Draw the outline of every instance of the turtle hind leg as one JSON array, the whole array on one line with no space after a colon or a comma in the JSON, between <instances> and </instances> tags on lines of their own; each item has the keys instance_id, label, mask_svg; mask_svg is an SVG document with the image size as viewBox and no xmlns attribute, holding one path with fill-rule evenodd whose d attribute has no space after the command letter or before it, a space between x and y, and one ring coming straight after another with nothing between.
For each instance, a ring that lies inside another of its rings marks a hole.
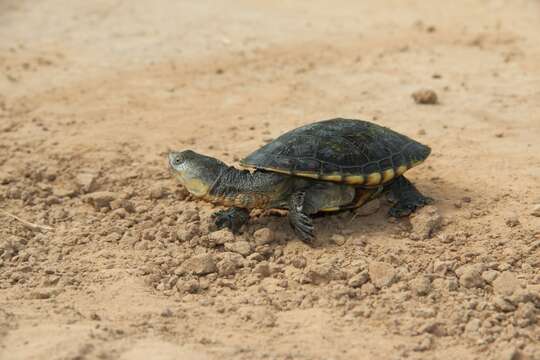
<instances>
[{"instance_id":1,"label":"turtle hind leg","mask_svg":"<svg viewBox=\"0 0 540 360\"><path fill-rule=\"evenodd\" d=\"M228 209L220 210L212 214L212 217L217 228L220 229L227 227L235 234L239 232L241 227L248 221L249 217L249 210L242 208L235 207Z\"/></svg>"},{"instance_id":2,"label":"turtle hind leg","mask_svg":"<svg viewBox=\"0 0 540 360\"><path fill-rule=\"evenodd\" d=\"M306 188L305 183L302 188L291 195L288 200L289 220L290 224L298 236L305 242L311 245L314 243L315 237L313 233L314 229L312 218L321 212L335 212L341 210L346 210L355 198L356 190L354 186L327 182L315 183L309 184Z\"/></svg>"},{"instance_id":3,"label":"turtle hind leg","mask_svg":"<svg viewBox=\"0 0 540 360\"><path fill-rule=\"evenodd\" d=\"M290 225L301 240L309 244L313 244L315 237L313 233L314 228L313 225L312 220L307 210L308 206L306 202L306 191L298 191L291 196L289 200L289 211L288 216Z\"/></svg>"},{"instance_id":4,"label":"turtle hind leg","mask_svg":"<svg viewBox=\"0 0 540 360\"><path fill-rule=\"evenodd\" d=\"M422 195L410 181L403 176L401 176L387 186L387 199L394 204L389 210L389 215L393 217L401 217L409 215L417 209L433 202L432 198Z\"/></svg>"}]
</instances>

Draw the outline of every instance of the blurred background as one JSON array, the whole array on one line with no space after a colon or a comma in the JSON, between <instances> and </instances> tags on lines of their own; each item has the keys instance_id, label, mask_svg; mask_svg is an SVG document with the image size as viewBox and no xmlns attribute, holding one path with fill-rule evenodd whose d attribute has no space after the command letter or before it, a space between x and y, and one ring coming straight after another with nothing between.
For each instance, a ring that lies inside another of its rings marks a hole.
<instances>
[{"instance_id":1,"label":"blurred background","mask_svg":"<svg viewBox=\"0 0 540 360\"><path fill-rule=\"evenodd\" d=\"M327 359L373 358L506 359L539 358L538 306L540 297L540 2L536 0L471 0L287 1L0 0L0 209L46 228L33 227L0 213L0 358L5 359L174 359L240 358ZM433 147L427 163L409 174L424 194L433 197L443 225L438 237L417 241L409 221L388 222L384 208L371 216L318 218L322 247L309 249L293 238L283 218L257 218L238 240L250 250L238 258L209 240L208 221L212 206L191 200L169 176L165 155L169 149L191 149L217 157L231 164L286 131L309 122L336 117L359 118L387 126ZM207 275L187 276L178 270L185 260L204 253L213 258L220 268ZM254 243L254 231L268 226L276 238L262 245Z\"/></svg>"}]
</instances>

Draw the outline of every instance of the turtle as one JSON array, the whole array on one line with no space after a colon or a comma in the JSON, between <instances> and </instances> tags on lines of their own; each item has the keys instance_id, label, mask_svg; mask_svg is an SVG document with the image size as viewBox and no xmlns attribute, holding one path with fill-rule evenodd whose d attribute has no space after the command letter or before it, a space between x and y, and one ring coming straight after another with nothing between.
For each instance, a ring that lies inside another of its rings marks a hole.
<instances>
[{"instance_id":1,"label":"turtle","mask_svg":"<svg viewBox=\"0 0 540 360\"><path fill-rule=\"evenodd\" d=\"M407 170L420 164L429 156L431 148L388 128L368 121L338 118L310 123L285 133L252 153L240 161L241 169L227 165L220 160L189 150L169 152L168 159L170 168L175 176L191 194L206 201L227 207L214 213L212 217L218 230L226 227L236 234L249 219L250 210L255 208L268 209L274 208L288 210L289 223L299 238L312 245L315 238L312 218L317 214L343 211L357 208L384 194L392 204L388 214L393 217L402 217L433 201L430 197L425 196L403 175Z\"/></svg>"}]
</instances>

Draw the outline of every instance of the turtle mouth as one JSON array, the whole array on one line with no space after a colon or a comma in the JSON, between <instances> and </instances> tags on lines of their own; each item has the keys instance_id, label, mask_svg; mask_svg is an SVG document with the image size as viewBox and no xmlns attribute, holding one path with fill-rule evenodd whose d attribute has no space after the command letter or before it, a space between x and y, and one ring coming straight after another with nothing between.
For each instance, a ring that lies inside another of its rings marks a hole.
<instances>
[{"instance_id":1,"label":"turtle mouth","mask_svg":"<svg viewBox=\"0 0 540 360\"><path fill-rule=\"evenodd\" d=\"M173 167L175 166L171 166L173 165L169 163L169 165L168 169L170 174L174 176L178 176L181 174Z\"/></svg>"},{"instance_id":2,"label":"turtle mouth","mask_svg":"<svg viewBox=\"0 0 540 360\"><path fill-rule=\"evenodd\" d=\"M176 156L174 155L177 155L173 152L172 152L168 154L168 160L169 168L173 170L174 170L174 164Z\"/></svg>"}]
</instances>

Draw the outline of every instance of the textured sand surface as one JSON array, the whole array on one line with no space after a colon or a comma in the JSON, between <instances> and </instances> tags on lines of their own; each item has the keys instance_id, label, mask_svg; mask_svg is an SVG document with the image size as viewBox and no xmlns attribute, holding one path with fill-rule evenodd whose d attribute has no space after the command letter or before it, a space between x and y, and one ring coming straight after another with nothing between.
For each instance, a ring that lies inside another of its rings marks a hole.
<instances>
[{"instance_id":1,"label":"textured sand surface","mask_svg":"<svg viewBox=\"0 0 540 360\"><path fill-rule=\"evenodd\" d=\"M384 1L120 1L2 0L0 10L0 209L32 223L49 226L52 230L28 226L0 211L0 359L539 359L540 355L540 2L534 0ZM411 180L436 202L409 219L394 221L387 217L388 204L382 201L356 212L317 218L318 245L312 249L296 239L282 216L257 210L241 235L213 231L210 215L217 207L191 199L169 174L165 156L169 149L193 149L236 165L239 159L283 132L309 122L340 116L369 120L395 129L433 147L427 162L408 173ZM435 92L439 101L433 105L417 103L431 97L412 94L425 88Z\"/></svg>"}]
</instances>

